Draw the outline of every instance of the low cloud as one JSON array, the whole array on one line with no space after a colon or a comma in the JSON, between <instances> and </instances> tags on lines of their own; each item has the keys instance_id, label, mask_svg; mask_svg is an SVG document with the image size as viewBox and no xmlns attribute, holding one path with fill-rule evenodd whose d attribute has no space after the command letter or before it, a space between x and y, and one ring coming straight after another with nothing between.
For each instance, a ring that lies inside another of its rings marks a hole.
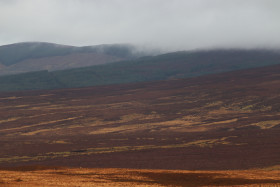
<instances>
[{"instance_id":1,"label":"low cloud","mask_svg":"<svg viewBox=\"0 0 280 187\"><path fill-rule=\"evenodd\" d=\"M225 47L230 48L234 47L249 48L263 47L276 48L280 48L280 39L279 35L280 31L280 0L171 0L139 0L135 1L127 0L0 0L0 45L11 43L29 41L42 41L81 46L88 45L94 45L108 43L131 43L145 46L158 47L167 50L184 50L217 47Z\"/></svg>"}]
</instances>

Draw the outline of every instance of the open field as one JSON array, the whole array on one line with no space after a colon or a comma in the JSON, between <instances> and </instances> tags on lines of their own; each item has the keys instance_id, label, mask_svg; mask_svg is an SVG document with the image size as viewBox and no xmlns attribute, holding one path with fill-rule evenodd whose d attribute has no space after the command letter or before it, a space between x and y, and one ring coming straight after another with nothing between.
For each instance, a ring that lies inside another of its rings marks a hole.
<instances>
[{"instance_id":1,"label":"open field","mask_svg":"<svg viewBox=\"0 0 280 187\"><path fill-rule=\"evenodd\" d=\"M215 170L262 168L280 164L280 146L279 142L280 124L280 65L270 67L254 69L208 76L192 79L133 84L59 90L0 93L0 166L47 165L76 167L158 169Z\"/></svg>"},{"instance_id":2,"label":"open field","mask_svg":"<svg viewBox=\"0 0 280 187\"><path fill-rule=\"evenodd\" d=\"M20 168L12 168L4 170L0 170L0 185L5 187L20 186L153 186L157 187L164 186L180 186L184 187L205 186L245 186L258 187L273 186L275 187L280 186L280 170L265 170L217 171L194 171L172 170L147 170L125 169L90 169L78 168L40 167L22 167Z\"/></svg>"}]
</instances>

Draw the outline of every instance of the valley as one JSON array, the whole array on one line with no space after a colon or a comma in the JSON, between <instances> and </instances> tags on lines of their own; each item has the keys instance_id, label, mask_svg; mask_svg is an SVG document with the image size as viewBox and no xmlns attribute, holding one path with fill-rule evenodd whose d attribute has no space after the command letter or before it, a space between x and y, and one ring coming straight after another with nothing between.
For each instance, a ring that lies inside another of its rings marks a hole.
<instances>
[{"instance_id":1,"label":"valley","mask_svg":"<svg viewBox=\"0 0 280 187\"><path fill-rule=\"evenodd\" d=\"M280 187L280 26L279 17L280 1L274 0L184 0L143 0L139 1L123 0L67 0L63 1L51 0L0 0L0 187L131 187Z\"/></svg>"}]
</instances>

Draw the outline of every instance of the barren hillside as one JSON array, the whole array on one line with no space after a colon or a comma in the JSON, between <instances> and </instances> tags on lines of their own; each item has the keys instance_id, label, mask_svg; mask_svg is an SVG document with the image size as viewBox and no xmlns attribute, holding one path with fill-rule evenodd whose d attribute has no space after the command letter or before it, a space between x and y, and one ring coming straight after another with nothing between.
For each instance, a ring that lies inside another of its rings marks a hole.
<instances>
[{"instance_id":1,"label":"barren hillside","mask_svg":"<svg viewBox=\"0 0 280 187\"><path fill-rule=\"evenodd\" d=\"M280 131L280 65L220 74L197 78L134 84L82 88L47 91L35 91L0 93L0 142L1 146L0 159L0 166L41 165L53 165L87 167L107 167L157 169L212 169L242 169L268 167L278 165L280 161L279 135Z\"/></svg>"}]
</instances>

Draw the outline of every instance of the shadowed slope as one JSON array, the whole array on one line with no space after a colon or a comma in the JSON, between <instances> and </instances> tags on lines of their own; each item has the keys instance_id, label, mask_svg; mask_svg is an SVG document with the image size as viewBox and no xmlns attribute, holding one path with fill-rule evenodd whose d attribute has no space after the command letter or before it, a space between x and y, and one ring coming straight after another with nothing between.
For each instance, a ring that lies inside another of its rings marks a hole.
<instances>
[{"instance_id":1,"label":"shadowed slope","mask_svg":"<svg viewBox=\"0 0 280 187\"><path fill-rule=\"evenodd\" d=\"M220 50L198 51L178 52L155 56L144 57L140 58L93 66L52 72L45 71L42 75L39 72L0 77L0 91L27 90L84 87L100 85L107 85L129 83L176 79L180 78L195 77L210 74L232 71L242 69L247 69L278 64L280 64L280 52L269 50L247 50L236 49L232 50ZM88 63L77 63L71 64L75 59L62 60L59 64L53 65L65 57L56 57L52 63L43 66L45 60L31 60L39 63L29 69L36 68L39 70L46 69L60 69L66 66L73 67L88 65ZM112 56L108 51L106 60L113 60L108 55ZM21 64L16 64L17 67L22 69ZM50 80L56 79L55 84ZM43 67L38 69L37 65ZM30 60L25 63L31 63ZM84 61L81 56L81 61ZM94 58L99 58L91 56Z\"/></svg>"}]
</instances>

